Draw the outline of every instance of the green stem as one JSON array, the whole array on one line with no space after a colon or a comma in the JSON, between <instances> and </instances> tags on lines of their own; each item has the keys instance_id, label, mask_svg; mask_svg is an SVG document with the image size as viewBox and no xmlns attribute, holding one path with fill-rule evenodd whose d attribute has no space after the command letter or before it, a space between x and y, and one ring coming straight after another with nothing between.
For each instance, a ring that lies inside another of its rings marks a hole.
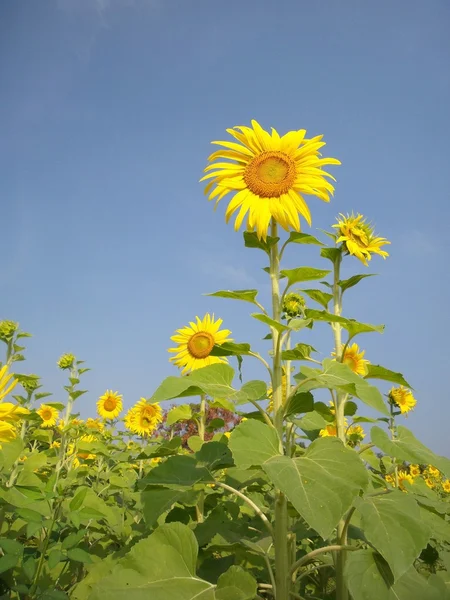
<instances>
[{"instance_id":1,"label":"green stem","mask_svg":"<svg viewBox=\"0 0 450 600\"><path fill-rule=\"evenodd\" d=\"M390 410L389 429L391 433L391 438L394 440L396 437L395 423L394 414L394 408L392 403L390 403ZM394 468L395 483L395 487L398 489L399 485L398 470L398 465L396 464Z\"/></svg>"},{"instance_id":2,"label":"green stem","mask_svg":"<svg viewBox=\"0 0 450 600\"><path fill-rule=\"evenodd\" d=\"M199 414L200 414L199 420L197 421L198 425L198 435L203 442L205 440L206 420L207 407L206 398L205 394L202 394L201 397ZM200 491L199 498L196 507L196 515L198 524L204 522L204 506L205 496L204 491Z\"/></svg>"},{"instance_id":3,"label":"green stem","mask_svg":"<svg viewBox=\"0 0 450 600\"><path fill-rule=\"evenodd\" d=\"M281 491L277 489L275 504L275 566L276 600L289 600L289 563L287 499ZM272 328L273 354L272 382L273 388L274 421L280 440L281 445L283 445L283 411L281 354L280 335L276 328ZM280 263L278 242L270 248L270 272L272 303L272 317L276 322L281 323L281 312L279 278ZM272 238L277 238L277 224L272 218L271 229Z\"/></svg>"},{"instance_id":4,"label":"green stem","mask_svg":"<svg viewBox=\"0 0 450 600\"><path fill-rule=\"evenodd\" d=\"M360 549L359 547L351 546L346 546L338 544L334 544L324 547L318 548L310 552L294 563L291 568L291 574L295 573L299 569L306 564L316 557L322 554L330 552L337 552L341 553L344 551L355 551Z\"/></svg>"},{"instance_id":5,"label":"green stem","mask_svg":"<svg viewBox=\"0 0 450 600\"><path fill-rule=\"evenodd\" d=\"M263 522L270 534L273 539L274 537L274 531L272 525L266 516L256 504L249 498L244 494L238 490L224 483L216 481L214 485L221 487L226 490L234 494L248 504L255 512L260 518Z\"/></svg>"},{"instance_id":6,"label":"green stem","mask_svg":"<svg viewBox=\"0 0 450 600\"><path fill-rule=\"evenodd\" d=\"M39 580L43 566L51 535L55 524L57 520L59 515L59 511L61 504L60 502L53 513L53 518L47 531L45 540L42 548L41 553L35 575L33 581L33 583L29 591L30 597L32 597L36 592Z\"/></svg>"}]
</instances>

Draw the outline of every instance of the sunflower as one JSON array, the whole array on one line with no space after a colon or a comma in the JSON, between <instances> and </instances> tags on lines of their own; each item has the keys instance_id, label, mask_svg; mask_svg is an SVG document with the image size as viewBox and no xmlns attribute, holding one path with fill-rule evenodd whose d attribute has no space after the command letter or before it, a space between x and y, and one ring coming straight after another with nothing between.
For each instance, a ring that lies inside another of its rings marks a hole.
<instances>
[{"instance_id":1,"label":"sunflower","mask_svg":"<svg viewBox=\"0 0 450 600\"><path fill-rule=\"evenodd\" d=\"M104 430L104 426L103 422L98 419L94 419L90 417L86 420L85 424L88 429L95 430L101 432Z\"/></svg>"},{"instance_id":2,"label":"sunflower","mask_svg":"<svg viewBox=\"0 0 450 600\"><path fill-rule=\"evenodd\" d=\"M20 419L29 414L29 410L20 406L7 402L5 403L0 403L0 420L5 421L12 423L17 423Z\"/></svg>"},{"instance_id":3,"label":"sunflower","mask_svg":"<svg viewBox=\"0 0 450 600\"><path fill-rule=\"evenodd\" d=\"M442 481L442 487L445 493L450 493L450 480L447 479L447 480Z\"/></svg>"},{"instance_id":4,"label":"sunflower","mask_svg":"<svg viewBox=\"0 0 450 600\"><path fill-rule=\"evenodd\" d=\"M411 464L409 467L409 472L411 476L415 478L416 477L420 476L421 472L420 466L416 464Z\"/></svg>"},{"instance_id":5,"label":"sunflower","mask_svg":"<svg viewBox=\"0 0 450 600\"><path fill-rule=\"evenodd\" d=\"M396 405L400 410L402 414L407 413L414 408L417 402L413 395L411 391L403 386L399 386L401 387L391 389L388 396L391 404Z\"/></svg>"},{"instance_id":6,"label":"sunflower","mask_svg":"<svg viewBox=\"0 0 450 600\"><path fill-rule=\"evenodd\" d=\"M427 477L424 479L427 486L431 489L433 489L435 486L436 485L434 480L428 477Z\"/></svg>"},{"instance_id":7,"label":"sunflower","mask_svg":"<svg viewBox=\"0 0 450 600\"><path fill-rule=\"evenodd\" d=\"M99 399L97 402L97 412L102 418L111 420L116 418L121 412L123 407L122 400L122 396L118 392L114 392L111 390L107 390Z\"/></svg>"},{"instance_id":8,"label":"sunflower","mask_svg":"<svg viewBox=\"0 0 450 600\"><path fill-rule=\"evenodd\" d=\"M129 410L125 418L125 426L132 432L144 436L151 434L162 420L162 411L160 405L157 403L150 403L145 398L141 398L137 404Z\"/></svg>"},{"instance_id":9,"label":"sunflower","mask_svg":"<svg viewBox=\"0 0 450 600\"><path fill-rule=\"evenodd\" d=\"M319 435L321 437L337 437L337 426L336 421L332 423L328 424L325 428L320 430ZM348 423L346 418L344 418L344 427L347 427ZM333 415L334 413L334 409L330 409Z\"/></svg>"},{"instance_id":10,"label":"sunflower","mask_svg":"<svg viewBox=\"0 0 450 600\"><path fill-rule=\"evenodd\" d=\"M37 411L36 411L42 419L41 428L49 428L55 426L57 422L59 415L58 410L51 406L44 404L43 403Z\"/></svg>"},{"instance_id":11,"label":"sunflower","mask_svg":"<svg viewBox=\"0 0 450 600\"><path fill-rule=\"evenodd\" d=\"M338 219L338 223L332 226L338 230L339 236L336 241L338 243L342 242L344 247L348 253L357 257L367 267L372 254L377 254L385 258L390 255L380 247L391 243L384 238L376 237L374 233L374 227L368 223L362 214L352 215L346 215L341 214L342 219Z\"/></svg>"},{"instance_id":12,"label":"sunflower","mask_svg":"<svg viewBox=\"0 0 450 600\"><path fill-rule=\"evenodd\" d=\"M189 327L185 327L176 331L176 334L171 337L171 340L178 343L178 347L167 350L177 354L169 360L182 369L182 374L213 364L228 362L224 357L209 356L215 344L220 344L232 340L228 337L232 332L228 330L219 330L222 323L222 319L214 320L214 314L212 317L207 313L202 320L196 317L196 323L190 322Z\"/></svg>"},{"instance_id":13,"label":"sunflower","mask_svg":"<svg viewBox=\"0 0 450 600\"><path fill-rule=\"evenodd\" d=\"M1 447L1 443L6 443L11 441L15 439L17 435L16 429L14 425L6 421L0 420L0 449Z\"/></svg>"},{"instance_id":14,"label":"sunflower","mask_svg":"<svg viewBox=\"0 0 450 600\"><path fill-rule=\"evenodd\" d=\"M8 365L4 365L0 370L0 401L2 401L15 387L18 383L18 379L14 379L14 375L12 373L8 374Z\"/></svg>"},{"instance_id":15,"label":"sunflower","mask_svg":"<svg viewBox=\"0 0 450 600\"><path fill-rule=\"evenodd\" d=\"M292 292L287 294L284 298L283 302L282 307L283 318L293 318L304 315L305 304L305 300L303 296L295 292Z\"/></svg>"},{"instance_id":16,"label":"sunflower","mask_svg":"<svg viewBox=\"0 0 450 600\"><path fill-rule=\"evenodd\" d=\"M343 363L348 365L353 372L359 375L364 376L368 373L367 366L370 362L366 359L364 359L365 351L361 351L358 345L355 343L346 348L344 354L342 361Z\"/></svg>"},{"instance_id":17,"label":"sunflower","mask_svg":"<svg viewBox=\"0 0 450 600\"><path fill-rule=\"evenodd\" d=\"M91 453L87 451L77 451L77 457L83 459L88 459L90 460L95 459L95 454ZM81 436L80 440L81 442L90 443L95 442L97 438L93 435L92 434L89 434Z\"/></svg>"},{"instance_id":18,"label":"sunflower","mask_svg":"<svg viewBox=\"0 0 450 600\"><path fill-rule=\"evenodd\" d=\"M333 158L322 158L319 149L325 145L322 135L309 139L305 138L306 130L291 131L281 137L274 128L271 135L261 127L257 121L252 120L252 127L239 126L226 130L239 143L228 141L215 141L211 143L224 147L209 156L210 165L205 168L206 175L200 181L210 180L205 190L209 200L216 199L216 204L229 193L236 193L227 208L225 216L227 223L233 214L239 209L235 222L235 230L238 230L247 214L247 229L252 230L256 228L258 239L266 239L270 222L272 218L286 230L300 231L299 213L311 226L311 215L303 195L312 195L328 202L335 189L326 178L335 179L321 168L326 165L339 165L340 161Z\"/></svg>"},{"instance_id":19,"label":"sunflower","mask_svg":"<svg viewBox=\"0 0 450 600\"><path fill-rule=\"evenodd\" d=\"M414 482L414 478L407 471L403 470L399 470L398 473L398 481L399 487L402 491L406 491L404 485L405 481L409 483L409 484L413 484Z\"/></svg>"},{"instance_id":20,"label":"sunflower","mask_svg":"<svg viewBox=\"0 0 450 600\"><path fill-rule=\"evenodd\" d=\"M429 464L425 472L428 475L434 478L438 478L440 475L440 470L435 467Z\"/></svg>"},{"instance_id":21,"label":"sunflower","mask_svg":"<svg viewBox=\"0 0 450 600\"><path fill-rule=\"evenodd\" d=\"M346 434L348 443L351 447L355 447L363 440L366 435L363 428L359 425L356 424L349 427Z\"/></svg>"}]
</instances>

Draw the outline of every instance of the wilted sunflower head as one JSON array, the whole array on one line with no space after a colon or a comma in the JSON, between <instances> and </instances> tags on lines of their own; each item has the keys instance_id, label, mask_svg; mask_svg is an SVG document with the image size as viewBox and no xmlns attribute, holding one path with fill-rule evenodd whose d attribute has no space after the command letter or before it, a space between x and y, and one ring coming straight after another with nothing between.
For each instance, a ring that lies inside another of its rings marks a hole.
<instances>
[{"instance_id":1,"label":"wilted sunflower head","mask_svg":"<svg viewBox=\"0 0 450 600\"><path fill-rule=\"evenodd\" d=\"M340 161L333 158L323 158L319 150L326 144L322 140L322 135L310 139L306 138L306 130L291 131L282 136L273 128L271 134L263 129L257 121L252 120L251 127L239 126L226 131L237 141L215 141L211 143L223 147L209 156L210 165L205 168L206 175L200 181L210 180L205 189L209 200L216 199L216 204L229 193L235 194L227 207L225 217L227 223L236 210L235 230L239 229L243 221L247 217L247 230L256 230L259 239L266 239L270 223L272 219L286 230L300 231L299 214L311 225L311 214L303 196L312 195L328 202L335 189L327 179L335 180L333 176L322 169L326 165L339 165Z\"/></svg>"},{"instance_id":2,"label":"wilted sunflower head","mask_svg":"<svg viewBox=\"0 0 450 600\"><path fill-rule=\"evenodd\" d=\"M368 261L371 260L372 254L377 254L385 258L390 255L380 247L391 243L384 238L377 237L374 232L374 227L360 214L355 215L353 214L345 216L342 213L337 223L332 226L338 230L338 237L336 241L338 243L342 242L343 246L348 253L355 256L366 266L368 266Z\"/></svg>"},{"instance_id":3,"label":"wilted sunflower head","mask_svg":"<svg viewBox=\"0 0 450 600\"><path fill-rule=\"evenodd\" d=\"M42 419L41 428L49 428L55 426L59 417L59 413L57 409L52 406L46 404L42 404L38 410L36 411Z\"/></svg>"},{"instance_id":4,"label":"wilted sunflower head","mask_svg":"<svg viewBox=\"0 0 450 600\"><path fill-rule=\"evenodd\" d=\"M167 351L177 354L169 360L182 370L182 374L213 364L227 362L226 358L221 357L211 356L211 352L216 344L220 345L232 339L228 337L232 331L219 329L222 323L222 319L214 320L214 316L207 313L201 320L197 315L196 322L190 322L188 326L178 330L170 339L178 344L176 348L171 348Z\"/></svg>"},{"instance_id":5,"label":"wilted sunflower head","mask_svg":"<svg viewBox=\"0 0 450 600\"><path fill-rule=\"evenodd\" d=\"M409 389L403 386L391 389L388 396L390 403L398 407L403 415L414 409L417 402L412 393Z\"/></svg>"},{"instance_id":6,"label":"wilted sunflower head","mask_svg":"<svg viewBox=\"0 0 450 600\"><path fill-rule=\"evenodd\" d=\"M97 411L100 417L110 420L116 419L122 410L123 406L122 401L122 396L117 392L113 392L112 390L108 390L97 400Z\"/></svg>"}]
</instances>

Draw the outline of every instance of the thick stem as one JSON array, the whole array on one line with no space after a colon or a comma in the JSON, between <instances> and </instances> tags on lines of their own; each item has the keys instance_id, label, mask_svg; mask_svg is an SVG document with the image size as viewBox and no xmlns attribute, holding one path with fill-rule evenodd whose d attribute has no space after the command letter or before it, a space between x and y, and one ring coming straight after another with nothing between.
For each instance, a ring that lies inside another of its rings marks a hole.
<instances>
[{"instance_id":1,"label":"thick stem","mask_svg":"<svg viewBox=\"0 0 450 600\"><path fill-rule=\"evenodd\" d=\"M275 566L276 600L289 600L289 574L288 523L287 499L281 491L277 489L275 504ZM283 440L283 419L282 376L280 334L276 329L272 327L273 355L272 384L273 389L274 423L280 439L281 445ZM279 280L279 253L278 242L270 248L270 272L272 299L272 318L279 323L281 322L281 314ZM271 228L271 234L272 238L277 238L277 223L272 219Z\"/></svg>"},{"instance_id":2,"label":"thick stem","mask_svg":"<svg viewBox=\"0 0 450 600\"><path fill-rule=\"evenodd\" d=\"M390 404L390 410L389 429L391 433L391 438L394 440L396 437L395 423L394 416L394 408L391 402ZM398 490L399 485L398 470L398 468L397 463L394 468L395 486Z\"/></svg>"},{"instance_id":3,"label":"thick stem","mask_svg":"<svg viewBox=\"0 0 450 600\"><path fill-rule=\"evenodd\" d=\"M203 442L205 438L206 420L207 406L205 393L201 395L200 410L200 416L198 422L198 435ZM198 523L202 523L204 520L204 507L205 495L202 490L199 495L199 499L196 508L196 515Z\"/></svg>"}]
</instances>

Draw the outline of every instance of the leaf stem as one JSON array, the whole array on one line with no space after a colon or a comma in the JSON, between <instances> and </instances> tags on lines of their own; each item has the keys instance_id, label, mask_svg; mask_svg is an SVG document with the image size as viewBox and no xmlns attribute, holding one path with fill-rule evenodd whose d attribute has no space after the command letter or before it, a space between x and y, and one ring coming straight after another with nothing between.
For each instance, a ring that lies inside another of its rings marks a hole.
<instances>
[{"instance_id":1,"label":"leaf stem","mask_svg":"<svg viewBox=\"0 0 450 600\"><path fill-rule=\"evenodd\" d=\"M315 557L325 553L331 552L354 551L359 550L359 547L352 546L346 545L334 544L324 547L318 548L310 552L295 562L292 566L290 572L291 576L296 571L309 562Z\"/></svg>"}]
</instances>

